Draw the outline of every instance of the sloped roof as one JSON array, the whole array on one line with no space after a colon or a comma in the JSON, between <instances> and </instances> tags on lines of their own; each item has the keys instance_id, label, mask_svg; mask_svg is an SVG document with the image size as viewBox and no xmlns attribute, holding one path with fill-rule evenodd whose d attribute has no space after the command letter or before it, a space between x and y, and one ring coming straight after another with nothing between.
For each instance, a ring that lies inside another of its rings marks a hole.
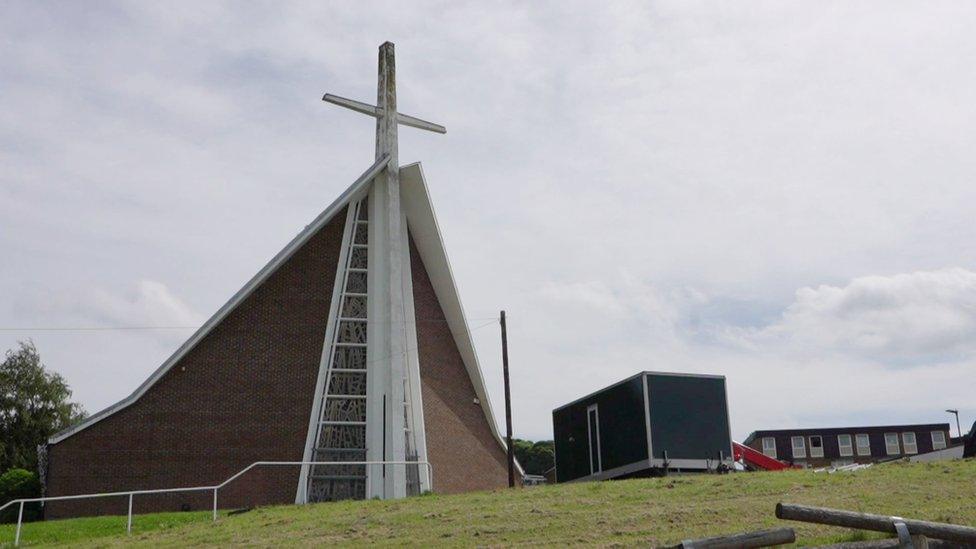
<instances>
[{"instance_id":1,"label":"sloped roof","mask_svg":"<svg viewBox=\"0 0 976 549\"><path fill-rule=\"evenodd\" d=\"M423 262L469 376L491 431L503 449L507 449L504 438L497 427L481 369L453 275L420 162L400 167L401 206L406 214L410 232ZM521 474L525 474L517 460L515 465Z\"/></svg>"},{"instance_id":2,"label":"sloped roof","mask_svg":"<svg viewBox=\"0 0 976 549\"><path fill-rule=\"evenodd\" d=\"M400 167L401 201L416 246L427 269L430 279L491 431L503 449L507 447L494 419L489 397L448 259L420 163L415 163ZM132 393L125 398L91 416L82 422L50 437L49 443L54 445L134 403L154 385L213 329L339 212L386 167L388 157L383 156L368 169L249 281ZM515 463L521 473L522 467Z\"/></svg>"}]
</instances>

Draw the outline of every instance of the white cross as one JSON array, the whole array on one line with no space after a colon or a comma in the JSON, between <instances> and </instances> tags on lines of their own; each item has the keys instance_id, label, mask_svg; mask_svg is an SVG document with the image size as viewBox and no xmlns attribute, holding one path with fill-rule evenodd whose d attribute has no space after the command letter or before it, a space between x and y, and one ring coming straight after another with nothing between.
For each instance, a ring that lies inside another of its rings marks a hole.
<instances>
[{"instance_id":1,"label":"white cross","mask_svg":"<svg viewBox=\"0 0 976 549\"><path fill-rule=\"evenodd\" d=\"M367 460L405 461L404 380L407 370L407 348L417 346L415 341L408 347L406 324L415 315L413 310L407 311L404 299L404 276L411 276L403 267L408 256L405 213L401 210L397 140L397 128L400 124L439 133L447 133L443 126L398 113L396 103L394 44L387 42L379 47L378 92L376 106L328 94L324 95L323 100L376 118L376 162L385 161L386 169L376 175L369 192L368 317L372 323L369 331L367 353L369 360L367 395ZM379 495L384 498L405 496L405 468L396 467L381 477L382 469L372 466L367 474L382 478L382 482L370 483L369 498Z\"/></svg>"},{"instance_id":2,"label":"white cross","mask_svg":"<svg viewBox=\"0 0 976 549\"><path fill-rule=\"evenodd\" d=\"M354 100L327 93L322 97L323 101L329 102L352 110L378 118L383 115L383 111L379 107ZM443 134L447 132L444 126L430 122L411 116L400 113L396 113L396 117L399 124Z\"/></svg>"},{"instance_id":3,"label":"white cross","mask_svg":"<svg viewBox=\"0 0 976 549\"><path fill-rule=\"evenodd\" d=\"M447 132L444 126L397 112L394 46L392 42L386 42L379 47L378 97L376 106L326 93L322 100L377 118L376 159L380 159L384 153L390 155L390 166L397 169L397 132L396 128L399 124L443 134Z\"/></svg>"}]
</instances>

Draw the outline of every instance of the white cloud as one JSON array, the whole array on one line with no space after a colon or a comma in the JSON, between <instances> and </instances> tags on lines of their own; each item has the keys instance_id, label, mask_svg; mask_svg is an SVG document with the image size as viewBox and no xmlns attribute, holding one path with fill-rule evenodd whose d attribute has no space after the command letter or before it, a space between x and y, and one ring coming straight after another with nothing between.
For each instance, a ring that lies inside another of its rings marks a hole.
<instances>
[{"instance_id":1,"label":"white cloud","mask_svg":"<svg viewBox=\"0 0 976 549\"><path fill-rule=\"evenodd\" d=\"M45 327L63 328L192 327L197 327L205 320L202 316L161 282L143 279L124 287L110 289L103 287L82 288L64 284L22 295L12 304L21 324Z\"/></svg>"},{"instance_id":2,"label":"white cloud","mask_svg":"<svg viewBox=\"0 0 976 549\"><path fill-rule=\"evenodd\" d=\"M890 276L867 276L855 278L844 287L825 285L798 289L794 302L788 306L779 321L760 329L734 330L730 332L751 346L776 345L799 352L841 352L886 364L924 364L976 356L976 273L959 267L935 271L907 273Z\"/></svg>"},{"instance_id":3,"label":"white cloud","mask_svg":"<svg viewBox=\"0 0 976 549\"><path fill-rule=\"evenodd\" d=\"M86 313L97 319L101 319L107 326L135 326L190 327L199 326L203 320L202 316L176 296L162 283L150 280L140 280L135 286L120 294L102 289L93 290L90 294L75 305L77 314Z\"/></svg>"}]
</instances>

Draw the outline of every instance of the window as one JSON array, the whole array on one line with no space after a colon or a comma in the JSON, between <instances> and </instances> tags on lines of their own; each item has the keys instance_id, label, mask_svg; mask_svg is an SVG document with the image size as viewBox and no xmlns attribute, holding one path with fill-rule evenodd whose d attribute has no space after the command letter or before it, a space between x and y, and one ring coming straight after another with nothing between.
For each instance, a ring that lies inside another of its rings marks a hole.
<instances>
[{"instance_id":1,"label":"window","mask_svg":"<svg viewBox=\"0 0 976 549\"><path fill-rule=\"evenodd\" d=\"M895 455L900 454L900 448L899 441L897 433L885 433L885 439L886 453L889 455Z\"/></svg>"},{"instance_id":2,"label":"window","mask_svg":"<svg viewBox=\"0 0 976 549\"><path fill-rule=\"evenodd\" d=\"M838 435L838 439L839 455L843 457L853 456L853 452L852 439L850 434L842 434Z\"/></svg>"},{"instance_id":3,"label":"window","mask_svg":"<svg viewBox=\"0 0 976 549\"><path fill-rule=\"evenodd\" d=\"M809 436L810 458L822 458L824 455L823 443L822 438L820 435Z\"/></svg>"},{"instance_id":4,"label":"window","mask_svg":"<svg viewBox=\"0 0 976 549\"><path fill-rule=\"evenodd\" d=\"M791 438L792 446L792 453L794 458L805 458L806 456L804 437L800 436L795 436Z\"/></svg>"},{"instance_id":5,"label":"window","mask_svg":"<svg viewBox=\"0 0 976 549\"><path fill-rule=\"evenodd\" d=\"M777 458L776 445L775 438L771 437L762 437L762 453L767 456L773 458Z\"/></svg>"},{"instance_id":6,"label":"window","mask_svg":"<svg viewBox=\"0 0 976 549\"><path fill-rule=\"evenodd\" d=\"M934 450L938 450L943 449L947 447L945 433L941 431L932 431L931 436L933 448Z\"/></svg>"},{"instance_id":7,"label":"window","mask_svg":"<svg viewBox=\"0 0 976 549\"><path fill-rule=\"evenodd\" d=\"M870 456L871 454L870 439L868 434L855 434L856 442L857 455L862 456Z\"/></svg>"},{"instance_id":8,"label":"window","mask_svg":"<svg viewBox=\"0 0 976 549\"><path fill-rule=\"evenodd\" d=\"M918 452L916 440L916 436L914 432L906 432L902 434L902 441L905 454L917 454Z\"/></svg>"},{"instance_id":9,"label":"window","mask_svg":"<svg viewBox=\"0 0 976 549\"><path fill-rule=\"evenodd\" d=\"M595 403L587 408L588 439L589 445L590 469L591 474L600 473L602 469L600 446L599 425L598 407Z\"/></svg>"}]
</instances>

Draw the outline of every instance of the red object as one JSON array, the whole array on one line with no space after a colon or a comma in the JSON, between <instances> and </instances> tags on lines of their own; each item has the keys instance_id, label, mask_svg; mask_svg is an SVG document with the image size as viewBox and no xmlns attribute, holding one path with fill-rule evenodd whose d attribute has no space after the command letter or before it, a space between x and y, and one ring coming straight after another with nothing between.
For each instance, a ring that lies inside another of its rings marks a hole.
<instances>
[{"instance_id":1,"label":"red object","mask_svg":"<svg viewBox=\"0 0 976 549\"><path fill-rule=\"evenodd\" d=\"M741 460L745 463L759 469L768 470L780 470L789 469L791 465L770 457L752 448L737 442L733 441L733 456L736 461Z\"/></svg>"}]
</instances>

